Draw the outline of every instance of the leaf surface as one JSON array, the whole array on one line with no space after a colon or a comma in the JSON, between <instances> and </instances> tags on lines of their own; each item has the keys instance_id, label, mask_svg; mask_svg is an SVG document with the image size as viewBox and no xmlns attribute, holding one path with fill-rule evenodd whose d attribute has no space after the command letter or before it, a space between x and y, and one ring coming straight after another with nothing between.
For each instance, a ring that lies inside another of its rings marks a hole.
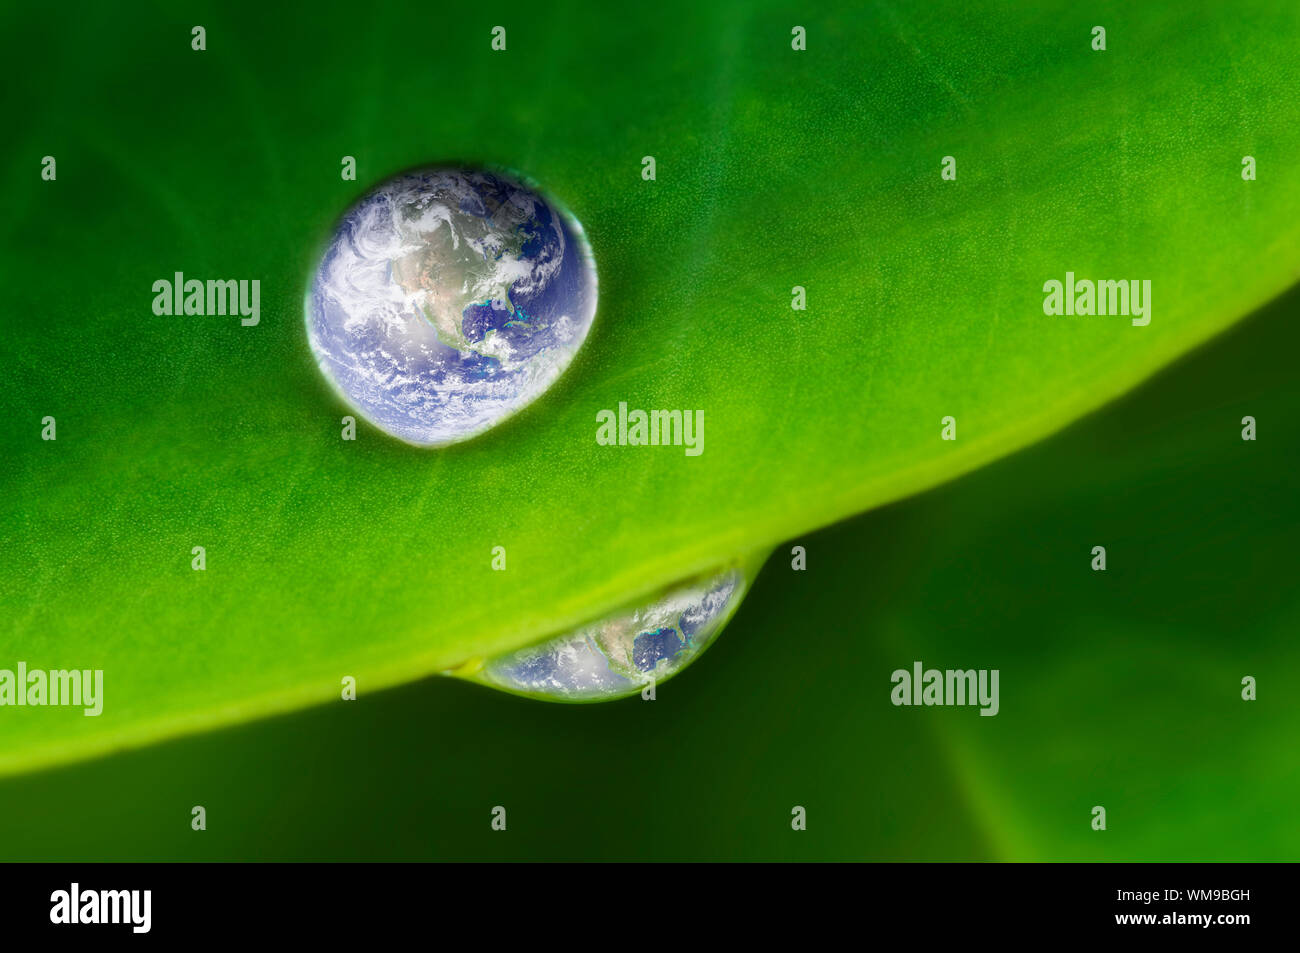
<instances>
[{"instance_id":1,"label":"leaf surface","mask_svg":"<svg viewBox=\"0 0 1300 953\"><path fill-rule=\"evenodd\" d=\"M0 665L105 670L105 713L13 707L0 716L0 772L20 770L335 698L345 674L370 691L537 640L735 557L952 478L1045 436L1118 395L1279 292L1297 277L1300 223L1300 102L1295 95L1300 8L1283 2L1230 9L1179 3L1009 10L1001 4L824 8L807 21L808 51L792 51L790 13L779 4L676 4L624 8L505 6L491 18L508 26L508 51L492 53L488 21L475 13L384 5L368 12L231 7L210 18L206 53L189 49L189 24L163 13L111 31L110 10L58 25L31 9L8 13L10 61L50 82L4 95L15 124L7 174L14 205L1 229L7 350L0 520ZM602 288L596 323L580 356L545 398L478 440L437 452L412 449L363 424L355 444L338 439L343 413L307 352L300 299L330 223L364 187L411 164L458 158L515 167L574 210L592 241ZM154 317L151 284L172 274L262 280L262 323L249 329L230 317ZM703 409L705 452L596 445L595 413L623 402L644 409ZM1066 275L1152 281L1151 323L1043 314L1043 283ZM58 156L58 180L40 181L38 159ZM1093 22L1107 23L1108 50L1090 49ZM358 158L358 182L338 178L342 156ZM509 571L489 570L495 545L508 549ZM1242 156L1257 158L1259 180L1241 180ZM44 415L58 419L58 440L39 439ZM942 417L956 417L958 440L940 440ZM190 570L193 546L207 548L207 571ZM657 180L641 180L642 156L656 156ZM940 160L956 157L957 181L941 180ZM807 289L807 311L791 310L793 286Z\"/></svg>"}]
</instances>

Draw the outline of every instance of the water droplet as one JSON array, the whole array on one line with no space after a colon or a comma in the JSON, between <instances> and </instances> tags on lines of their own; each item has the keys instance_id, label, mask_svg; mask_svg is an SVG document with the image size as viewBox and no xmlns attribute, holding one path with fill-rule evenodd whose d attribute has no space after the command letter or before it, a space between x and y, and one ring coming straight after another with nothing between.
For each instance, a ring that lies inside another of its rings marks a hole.
<instances>
[{"instance_id":1,"label":"water droplet","mask_svg":"<svg viewBox=\"0 0 1300 953\"><path fill-rule=\"evenodd\" d=\"M652 679L657 685L686 667L708 647L740 604L747 589L746 573L740 568L730 568L670 589L651 603L622 611L539 644L502 655L453 674L514 693L556 701L592 701L618 698L641 691Z\"/></svg>"},{"instance_id":2,"label":"water droplet","mask_svg":"<svg viewBox=\"0 0 1300 953\"><path fill-rule=\"evenodd\" d=\"M348 210L332 235L307 292L305 306L309 343L322 372L348 404L374 425L400 439L420 446L438 446L465 440L492 427L545 393L570 363L590 330L596 307L597 281L594 260L580 224L554 201L504 173L462 168L428 168L401 174L376 186Z\"/></svg>"}]
</instances>

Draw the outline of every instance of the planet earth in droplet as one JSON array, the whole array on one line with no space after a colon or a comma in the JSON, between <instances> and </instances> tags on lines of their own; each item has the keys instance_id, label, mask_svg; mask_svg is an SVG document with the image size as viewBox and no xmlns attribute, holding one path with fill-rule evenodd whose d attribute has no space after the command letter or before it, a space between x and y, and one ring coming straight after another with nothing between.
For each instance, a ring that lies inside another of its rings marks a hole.
<instances>
[{"instance_id":1,"label":"planet earth in droplet","mask_svg":"<svg viewBox=\"0 0 1300 953\"><path fill-rule=\"evenodd\" d=\"M553 701L596 701L618 698L641 691L648 683L665 681L685 668L711 644L742 601L747 587L746 576L738 569L732 568L674 587L647 604L638 605L530 647L495 657L469 670L450 673L510 692Z\"/></svg>"},{"instance_id":2,"label":"planet earth in droplet","mask_svg":"<svg viewBox=\"0 0 1300 953\"><path fill-rule=\"evenodd\" d=\"M405 442L437 447L474 437L531 403L550 387L570 363L589 332L596 308L598 286L594 259L579 222L553 201L505 173L463 168L429 168L403 173L376 186L347 211L329 241L306 296L306 321L311 349L323 373L352 407L374 425Z\"/></svg>"}]
</instances>

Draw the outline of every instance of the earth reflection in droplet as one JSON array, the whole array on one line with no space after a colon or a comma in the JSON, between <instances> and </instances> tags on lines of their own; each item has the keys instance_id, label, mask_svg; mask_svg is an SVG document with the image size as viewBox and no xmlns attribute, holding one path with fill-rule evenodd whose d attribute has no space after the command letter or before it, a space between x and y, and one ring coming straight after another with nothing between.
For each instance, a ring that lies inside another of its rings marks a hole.
<instances>
[{"instance_id":1,"label":"earth reflection in droplet","mask_svg":"<svg viewBox=\"0 0 1300 953\"><path fill-rule=\"evenodd\" d=\"M713 641L743 599L746 588L745 575L738 569L734 568L673 588L647 605L624 610L540 644L492 658L470 673L457 673L478 682L512 692L556 701L589 701L613 699L639 692L652 681L659 683L684 669Z\"/></svg>"},{"instance_id":2,"label":"earth reflection in droplet","mask_svg":"<svg viewBox=\"0 0 1300 953\"><path fill-rule=\"evenodd\" d=\"M477 435L526 406L549 388L569 364L587 336L594 316L598 290L594 261L580 224L557 204L503 173L461 168L431 168L400 174L369 191L348 211L335 230L308 290L305 307L310 346L320 369L349 404L374 425L406 442L426 446L446 445Z\"/></svg>"}]
</instances>

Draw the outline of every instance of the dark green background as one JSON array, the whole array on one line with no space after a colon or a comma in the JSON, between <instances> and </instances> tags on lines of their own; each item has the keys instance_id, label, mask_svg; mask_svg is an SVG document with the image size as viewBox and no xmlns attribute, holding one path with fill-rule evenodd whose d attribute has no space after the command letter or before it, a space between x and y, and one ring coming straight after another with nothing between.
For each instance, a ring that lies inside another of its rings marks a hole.
<instances>
[{"instance_id":1,"label":"dark green background","mask_svg":"<svg viewBox=\"0 0 1300 953\"><path fill-rule=\"evenodd\" d=\"M776 552L728 629L703 659L647 702L636 699L596 706L545 705L438 678L328 706L63 769L0 781L0 857L7 859L882 859L1295 860L1300 854L1297 688L1300 615L1293 550L1300 522L1295 490L1300 409L1293 362L1300 340L1300 294L1293 292L1124 399L1054 438L947 486L799 540L808 550L808 571L791 572L786 546ZM890 672L917 659L934 666L1001 669L1001 713L988 719L970 708L894 708L889 702ZM1258 418L1259 440L1243 443L1238 422L1246 413ZM1259 700L1241 701L1239 679L1249 673L1259 680ZM808 808L808 831L793 833L788 818L795 803ZM1092 545L1108 547L1108 571L1090 571ZM208 808L208 831L190 831L192 805ZM490 831L490 809L507 806L509 830ZM1108 808L1108 831L1089 829L1094 804Z\"/></svg>"}]
</instances>

